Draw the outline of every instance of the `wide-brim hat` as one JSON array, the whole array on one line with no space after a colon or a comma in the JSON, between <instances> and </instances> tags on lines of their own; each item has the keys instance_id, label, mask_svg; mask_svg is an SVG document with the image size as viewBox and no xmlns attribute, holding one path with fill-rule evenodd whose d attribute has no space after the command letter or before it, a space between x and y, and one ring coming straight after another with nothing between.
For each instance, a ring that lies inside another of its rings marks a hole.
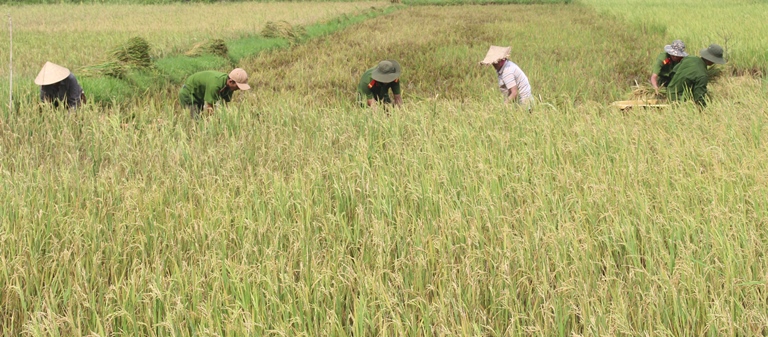
<instances>
[{"instance_id":1,"label":"wide-brim hat","mask_svg":"<svg viewBox=\"0 0 768 337\"><path fill-rule=\"evenodd\" d=\"M491 46L488 51L484 59L479 63L483 65L488 65L496 63L503 59L507 59L512 51L510 46L505 47L497 46Z\"/></svg>"},{"instance_id":2,"label":"wide-brim hat","mask_svg":"<svg viewBox=\"0 0 768 337\"><path fill-rule=\"evenodd\" d=\"M371 76L375 81L383 83L389 83L399 78L402 72L402 69L398 62L394 60L385 60L380 62L373 71Z\"/></svg>"},{"instance_id":3,"label":"wide-brim hat","mask_svg":"<svg viewBox=\"0 0 768 337\"><path fill-rule=\"evenodd\" d=\"M671 56L684 57L688 56L688 54L685 50L685 44L680 40L674 40L670 45L666 45L664 48L665 52Z\"/></svg>"},{"instance_id":4,"label":"wide-brim hat","mask_svg":"<svg viewBox=\"0 0 768 337\"><path fill-rule=\"evenodd\" d=\"M235 68L228 74L229 78L233 80L236 84L240 90L248 90L251 88L248 84L248 76L245 70L241 68Z\"/></svg>"},{"instance_id":5,"label":"wide-brim hat","mask_svg":"<svg viewBox=\"0 0 768 337\"><path fill-rule=\"evenodd\" d=\"M701 57L714 63L719 64L725 64L726 62L723 56L724 51L722 47L716 44L711 44L708 48L700 50Z\"/></svg>"},{"instance_id":6,"label":"wide-brim hat","mask_svg":"<svg viewBox=\"0 0 768 337\"><path fill-rule=\"evenodd\" d=\"M66 68L48 61L45 64L37 76L34 81L36 85L48 85L56 83L61 81L68 77L72 73Z\"/></svg>"}]
</instances>

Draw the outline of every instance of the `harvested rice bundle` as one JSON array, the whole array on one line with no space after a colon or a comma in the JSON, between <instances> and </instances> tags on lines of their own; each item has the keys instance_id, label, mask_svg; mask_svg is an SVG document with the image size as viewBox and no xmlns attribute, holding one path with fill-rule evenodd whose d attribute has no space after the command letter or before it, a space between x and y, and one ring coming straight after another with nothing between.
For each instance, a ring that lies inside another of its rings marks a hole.
<instances>
[{"instance_id":1,"label":"harvested rice bundle","mask_svg":"<svg viewBox=\"0 0 768 337\"><path fill-rule=\"evenodd\" d=\"M656 95L655 91L651 85L640 84L636 82L636 84L632 87L632 91L631 95L633 100L644 99L649 99L662 98L666 97L666 90L667 88L663 86L659 88L659 93L660 94Z\"/></svg>"},{"instance_id":2,"label":"harvested rice bundle","mask_svg":"<svg viewBox=\"0 0 768 337\"><path fill-rule=\"evenodd\" d=\"M144 68L151 66L150 47L149 43L144 39L140 37L133 37L125 44L116 48L112 53L113 58L129 67Z\"/></svg>"},{"instance_id":3,"label":"harvested rice bundle","mask_svg":"<svg viewBox=\"0 0 768 337\"><path fill-rule=\"evenodd\" d=\"M125 78L128 71L132 68L148 68L151 66L150 47L147 41L140 37L135 37L130 39L126 44L116 47L109 55L111 59L103 63L95 65L83 67L80 71L84 76L91 76L104 75L117 78Z\"/></svg>"},{"instance_id":4,"label":"harvested rice bundle","mask_svg":"<svg viewBox=\"0 0 768 337\"><path fill-rule=\"evenodd\" d=\"M269 38L285 38L291 40L291 42L295 42L302 37L305 33L304 27L295 27L286 21L276 21L278 22L268 21L260 34L263 36Z\"/></svg>"},{"instance_id":5,"label":"harvested rice bundle","mask_svg":"<svg viewBox=\"0 0 768 337\"><path fill-rule=\"evenodd\" d=\"M208 54L216 55L227 58L228 54L228 49L223 39L214 39L207 41L198 43L193 46L185 55L194 57L203 55Z\"/></svg>"},{"instance_id":6,"label":"harvested rice bundle","mask_svg":"<svg viewBox=\"0 0 768 337\"><path fill-rule=\"evenodd\" d=\"M123 63L115 61L111 61L95 65L83 67L79 72L79 74L87 77L92 76L104 75L117 78L124 78L127 72L128 68Z\"/></svg>"}]
</instances>

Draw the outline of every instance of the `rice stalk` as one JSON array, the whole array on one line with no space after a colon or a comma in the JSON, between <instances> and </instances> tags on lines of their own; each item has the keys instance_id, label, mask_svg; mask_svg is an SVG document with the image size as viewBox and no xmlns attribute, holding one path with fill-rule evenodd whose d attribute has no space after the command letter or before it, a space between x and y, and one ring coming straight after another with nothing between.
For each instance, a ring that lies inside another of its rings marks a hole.
<instances>
[{"instance_id":1,"label":"rice stalk","mask_svg":"<svg viewBox=\"0 0 768 337\"><path fill-rule=\"evenodd\" d=\"M147 68L151 66L150 47L149 43L144 39L140 37L133 37L125 44L118 47L112 51L113 58L127 66L138 68Z\"/></svg>"},{"instance_id":2,"label":"rice stalk","mask_svg":"<svg viewBox=\"0 0 768 337\"><path fill-rule=\"evenodd\" d=\"M305 35L305 28L298 26L293 26L286 21L268 21L260 34L264 37L271 38L284 38L289 40L293 43L297 42L301 37Z\"/></svg>"},{"instance_id":3,"label":"rice stalk","mask_svg":"<svg viewBox=\"0 0 768 337\"><path fill-rule=\"evenodd\" d=\"M81 68L78 72L79 74L87 77L98 76L108 76L116 78L125 78L128 68L123 63L115 61L109 61L99 64L85 67Z\"/></svg>"},{"instance_id":4,"label":"rice stalk","mask_svg":"<svg viewBox=\"0 0 768 337\"><path fill-rule=\"evenodd\" d=\"M227 58L228 54L228 49L223 39L213 39L207 41L198 43L193 46L190 50L185 53L185 55L193 57L210 54L219 56Z\"/></svg>"},{"instance_id":5,"label":"rice stalk","mask_svg":"<svg viewBox=\"0 0 768 337\"><path fill-rule=\"evenodd\" d=\"M652 86L648 84L640 84L636 82L632 88L631 95L631 99L636 100L661 99L666 98L667 87L663 86L659 87L658 95Z\"/></svg>"},{"instance_id":6,"label":"rice stalk","mask_svg":"<svg viewBox=\"0 0 768 337\"><path fill-rule=\"evenodd\" d=\"M125 78L128 71L133 68L149 68L152 63L151 57L149 56L150 46L146 40L140 37L135 37L130 39L124 44L115 48L109 55L111 59L103 63L84 67L80 71L82 75L89 76L96 76L100 75L118 78Z\"/></svg>"}]
</instances>

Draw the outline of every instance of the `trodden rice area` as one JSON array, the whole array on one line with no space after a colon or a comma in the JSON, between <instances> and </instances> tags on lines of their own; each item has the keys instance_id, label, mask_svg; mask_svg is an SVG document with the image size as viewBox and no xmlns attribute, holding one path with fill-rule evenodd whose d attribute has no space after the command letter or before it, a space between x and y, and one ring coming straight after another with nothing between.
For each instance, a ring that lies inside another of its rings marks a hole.
<instances>
[{"instance_id":1,"label":"trodden rice area","mask_svg":"<svg viewBox=\"0 0 768 337\"><path fill-rule=\"evenodd\" d=\"M178 107L175 88L145 94L141 105L88 105L73 115L23 107L0 118L0 335L5 336L759 336L768 335L768 177L766 85L760 76L734 76L750 64L723 66L724 73L710 88L712 100L705 110L688 103L661 109L619 111L609 103L629 96L635 83L648 81L651 61L671 37L578 3L557 5L407 6L316 39L240 59L238 65L249 72L252 91L236 92L232 105L196 122ZM371 112L353 104L359 75L385 57L402 63L403 109ZM512 59L528 74L537 103L531 113L503 105L493 68L478 65L490 45L512 45Z\"/></svg>"}]
</instances>

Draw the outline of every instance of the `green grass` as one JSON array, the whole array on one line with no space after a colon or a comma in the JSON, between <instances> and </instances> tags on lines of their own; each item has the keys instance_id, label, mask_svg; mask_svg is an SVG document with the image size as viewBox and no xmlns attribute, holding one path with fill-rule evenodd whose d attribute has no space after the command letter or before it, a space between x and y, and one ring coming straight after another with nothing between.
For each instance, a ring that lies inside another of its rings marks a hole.
<instances>
[{"instance_id":1,"label":"green grass","mask_svg":"<svg viewBox=\"0 0 768 337\"><path fill-rule=\"evenodd\" d=\"M304 40L315 38L327 35L364 21L370 19L383 15L387 15L395 12L403 8L403 6L388 6L390 7L379 8L375 8L369 11L360 14L350 15L345 14L340 17L330 21L312 24L305 27L306 35Z\"/></svg>"},{"instance_id":2,"label":"green grass","mask_svg":"<svg viewBox=\"0 0 768 337\"><path fill-rule=\"evenodd\" d=\"M155 61L156 66L162 74L170 80L170 84L177 85L181 83L190 75L199 71L208 70L219 70L224 71L229 68L233 68L231 61L221 57L213 55L205 55L197 57L182 56L169 57Z\"/></svg>"},{"instance_id":3,"label":"green grass","mask_svg":"<svg viewBox=\"0 0 768 337\"><path fill-rule=\"evenodd\" d=\"M257 36L253 36L251 37L243 38L227 42L230 57L234 60L239 60L249 56L257 55L264 52L279 48L285 48L290 46L290 42L286 39L280 38L265 38Z\"/></svg>"}]
</instances>

